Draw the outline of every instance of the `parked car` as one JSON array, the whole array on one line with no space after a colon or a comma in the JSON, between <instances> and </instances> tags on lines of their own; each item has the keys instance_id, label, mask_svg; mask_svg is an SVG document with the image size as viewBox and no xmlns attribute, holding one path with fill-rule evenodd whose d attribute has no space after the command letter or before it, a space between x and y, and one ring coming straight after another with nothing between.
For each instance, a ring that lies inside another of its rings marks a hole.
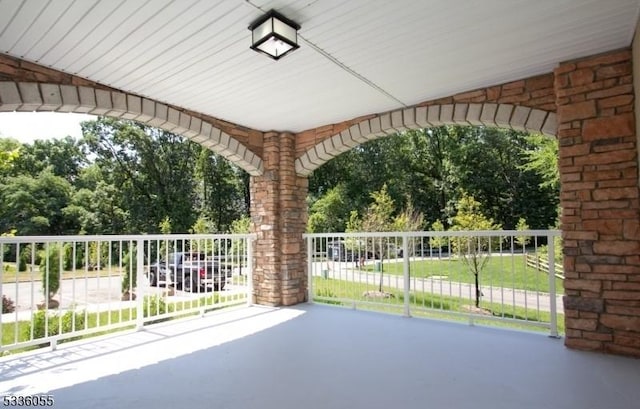
<instances>
[{"instance_id":1,"label":"parked car","mask_svg":"<svg viewBox=\"0 0 640 409\"><path fill-rule=\"evenodd\" d=\"M395 244L393 243L388 243L387 248L387 257L392 258L402 258L403 256L403 249Z\"/></svg>"},{"instance_id":2,"label":"parked car","mask_svg":"<svg viewBox=\"0 0 640 409\"><path fill-rule=\"evenodd\" d=\"M168 254L168 258L157 262L150 265L147 272L148 278L151 286L156 286L162 282L189 292L203 292L211 289L217 291L224 289L230 269L222 264L218 261L208 259L206 253L192 252L176 252Z\"/></svg>"},{"instance_id":3,"label":"parked car","mask_svg":"<svg viewBox=\"0 0 640 409\"><path fill-rule=\"evenodd\" d=\"M377 259L381 259L381 255L379 250L379 246L374 245L369 245L365 242L361 241L354 243L349 248L344 240L330 241L327 247L327 256L330 260L337 261L358 261L361 259L370 260ZM403 251L401 247L397 246L393 243L386 243L387 250L384 254L385 258L403 258Z\"/></svg>"},{"instance_id":4,"label":"parked car","mask_svg":"<svg viewBox=\"0 0 640 409\"><path fill-rule=\"evenodd\" d=\"M327 256L330 260L337 261L356 261L356 256L352 250L347 249L344 240L330 242L327 248Z\"/></svg>"}]
</instances>

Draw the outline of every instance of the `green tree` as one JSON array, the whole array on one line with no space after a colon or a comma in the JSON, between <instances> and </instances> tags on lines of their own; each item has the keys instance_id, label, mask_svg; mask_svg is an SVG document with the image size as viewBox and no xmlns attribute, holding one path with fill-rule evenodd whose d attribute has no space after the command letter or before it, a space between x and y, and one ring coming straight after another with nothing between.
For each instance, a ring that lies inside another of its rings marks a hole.
<instances>
[{"instance_id":1,"label":"green tree","mask_svg":"<svg viewBox=\"0 0 640 409\"><path fill-rule=\"evenodd\" d=\"M540 175L542 178L541 182L539 183L540 187L547 187L556 190L560 188L560 181L558 163L559 152L557 139L548 137L540 134L533 134L526 137L530 144L524 151L528 161L521 166L522 169L533 171Z\"/></svg>"},{"instance_id":2,"label":"green tree","mask_svg":"<svg viewBox=\"0 0 640 409\"><path fill-rule=\"evenodd\" d=\"M70 217L75 219L80 224L80 234L117 234L126 231L126 227L128 222L128 213L120 207L122 199L118 188L108 182L101 180L92 189L82 188L75 191L71 199L71 203L66 210L66 214Z\"/></svg>"},{"instance_id":3,"label":"green tree","mask_svg":"<svg viewBox=\"0 0 640 409\"><path fill-rule=\"evenodd\" d=\"M161 234L167 235L172 233L172 224L171 220L169 216L165 216L165 218L160 222L158 226ZM174 251L172 240L168 239L169 240L163 240L160 245L160 253L161 257L167 257L168 253Z\"/></svg>"},{"instance_id":4,"label":"green tree","mask_svg":"<svg viewBox=\"0 0 640 409\"><path fill-rule=\"evenodd\" d=\"M443 236L431 236L429 239L429 247L438 249L438 253L439 259L442 255L442 248L448 244L447 238ZM443 223L439 220L437 220L431 224L431 230L435 232L444 232L445 230Z\"/></svg>"},{"instance_id":5,"label":"green tree","mask_svg":"<svg viewBox=\"0 0 640 409\"><path fill-rule=\"evenodd\" d=\"M520 236L516 236L515 241L515 242L523 248L531 241L531 236L521 235ZM516 230L521 231L529 230L529 227L527 223L525 218L520 218L517 223Z\"/></svg>"},{"instance_id":6,"label":"green tree","mask_svg":"<svg viewBox=\"0 0 640 409\"><path fill-rule=\"evenodd\" d=\"M350 218L350 225L359 227L363 230L369 232L388 232L393 231L394 223L393 214L395 210L395 205L388 193L386 183L382 189L371 193L371 197L373 201L368 207L361 220ZM374 237L366 239L365 251L370 251L374 254L378 254L381 260L380 278L379 285L379 292L383 293L384 260L387 256L390 242L388 237ZM357 215L357 213L352 213L352 216Z\"/></svg>"},{"instance_id":7,"label":"green tree","mask_svg":"<svg viewBox=\"0 0 640 409\"><path fill-rule=\"evenodd\" d=\"M137 246L131 242L129 251L127 251L124 257L123 262L124 273L121 286L123 297L123 299L132 300L136 298L134 291L137 286Z\"/></svg>"},{"instance_id":8,"label":"green tree","mask_svg":"<svg viewBox=\"0 0 640 409\"><path fill-rule=\"evenodd\" d=\"M362 222L359 217L358 213L356 210L352 210L349 214L349 218L347 222L346 228L346 232L361 232L362 230Z\"/></svg>"},{"instance_id":9,"label":"green tree","mask_svg":"<svg viewBox=\"0 0 640 409\"><path fill-rule=\"evenodd\" d=\"M78 231L78 224L76 220L68 215L66 211L73 193L73 188L67 180L52 173L51 168L46 168L35 177L27 175L21 175L7 178L4 185L0 185L0 231L8 231L14 228L20 235L58 235L74 233Z\"/></svg>"},{"instance_id":10,"label":"green tree","mask_svg":"<svg viewBox=\"0 0 640 409\"><path fill-rule=\"evenodd\" d=\"M427 222L433 222L449 216L450 202L456 198L456 188L459 184L459 177L453 164L452 158L459 147L454 141L453 134L456 127L444 126L432 128L408 131L405 137L409 140L410 148L406 157L399 163L406 163L406 169L411 175L408 181L411 197L417 210L432 217Z\"/></svg>"},{"instance_id":11,"label":"green tree","mask_svg":"<svg viewBox=\"0 0 640 409\"><path fill-rule=\"evenodd\" d=\"M232 221L248 213L248 208L245 204L244 179L242 174L247 174L222 157L205 148L201 148L197 159L196 174L199 186L199 192L201 207L200 213L214 224L218 232L227 232Z\"/></svg>"},{"instance_id":12,"label":"green tree","mask_svg":"<svg viewBox=\"0 0 640 409\"><path fill-rule=\"evenodd\" d=\"M43 292L45 297L45 306L52 306L51 302L53 298L57 293L60 287L60 276L62 268L62 264L63 260L61 256L62 250L61 246L56 243L51 244L46 244L41 257L40 270L42 277Z\"/></svg>"},{"instance_id":13,"label":"green tree","mask_svg":"<svg viewBox=\"0 0 640 409\"><path fill-rule=\"evenodd\" d=\"M72 137L68 136L60 139L54 139L36 140L31 144L23 144L20 150L21 152L19 159L15 163L15 170L17 174L22 174L35 176L47 168L50 168L53 174L66 179L69 183L73 183L78 177L82 169L87 163L87 156L83 153L81 143Z\"/></svg>"},{"instance_id":14,"label":"green tree","mask_svg":"<svg viewBox=\"0 0 640 409\"><path fill-rule=\"evenodd\" d=\"M474 276L475 288L475 306L479 307L481 294L480 285L480 275L491 255L492 248L495 248L496 244L495 239L489 236L479 235L473 233L474 230L497 230L502 229L500 225L494 223L492 219L488 218L482 213L480 203L475 200L472 196L464 195L456 205L457 212L453 219L451 230L455 231L468 232L468 234L452 237L451 240L453 249Z\"/></svg>"},{"instance_id":15,"label":"green tree","mask_svg":"<svg viewBox=\"0 0 640 409\"><path fill-rule=\"evenodd\" d=\"M410 131L370 141L338 156L314 171L309 180L309 191L312 206L336 186L342 185L344 208L364 214L369 203L371 192L378 191L386 182L388 194L399 208L406 208L409 203L424 216L427 224L451 219L456 213L455 205L461 197L461 192L466 191L482 203L486 214L507 228L514 229L519 217L525 217L534 228L545 228L555 222L559 191L541 183L544 179L538 172L523 166L530 160L529 151L537 151L541 142L525 133L508 130L482 127L443 126L427 129ZM310 220L315 227L325 221L321 214L315 217L315 211L310 211Z\"/></svg>"},{"instance_id":16,"label":"green tree","mask_svg":"<svg viewBox=\"0 0 640 409\"><path fill-rule=\"evenodd\" d=\"M235 234L247 234L250 232L251 220L250 216L244 216L239 219L234 220L231 224L230 233Z\"/></svg>"},{"instance_id":17,"label":"green tree","mask_svg":"<svg viewBox=\"0 0 640 409\"><path fill-rule=\"evenodd\" d=\"M216 229L215 224L202 215L196 221L189 231L189 233L194 234L208 234L215 233ZM206 239L194 239L190 240L189 247L191 250L199 252L211 253L215 251L216 247L216 243L212 240Z\"/></svg>"},{"instance_id":18,"label":"green tree","mask_svg":"<svg viewBox=\"0 0 640 409\"><path fill-rule=\"evenodd\" d=\"M560 187L560 180L558 164L559 151L557 139L538 134L534 134L527 137L531 143L531 147L524 152L528 160L521 167L522 170L534 172L540 176L541 180L538 187L543 191L552 192L556 205L556 219L553 225L556 229L559 225L559 220L561 212L558 198ZM547 226L552 226L550 222Z\"/></svg>"},{"instance_id":19,"label":"green tree","mask_svg":"<svg viewBox=\"0 0 640 409\"><path fill-rule=\"evenodd\" d=\"M393 223L393 231L417 231L422 230L424 223L424 218L423 214L416 210L411 203L411 201L408 201L407 207L394 218ZM405 257L408 257L414 253L417 246L417 240L420 239L413 238L409 239L407 244L408 254L404 254ZM400 245L404 243L399 242L395 245Z\"/></svg>"},{"instance_id":20,"label":"green tree","mask_svg":"<svg viewBox=\"0 0 640 409\"><path fill-rule=\"evenodd\" d=\"M95 162L108 178L107 183L118 187L121 197L117 204L127 215L127 225L125 229L129 232L158 232L160 222L166 217L171 218L173 231L178 232L187 232L197 217L197 211L193 208L197 198L195 191L195 157L200 147L180 136L133 122L103 118L93 121L83 122L83 142L90 155L95 156Z\"/></svg>"},{"instance_id":21,"label":"green tree","mask_svg":"<svg viewBox=\"0 0 640 409\"><path fill-rule=\"evenodd\" d=\"M307 227L307 231L311 233L328 232L338 232L344 230L349 216L349 210L346 205L346 199L345 201L346 192L343 184L339 184L334 187L329 189L326 193L318 199L310 206L309 217Z\"/></svg>"},{"instance_id":22,"label":"green tree","mask_svg":"<svg viewBox=\"0 0 640 409\"><path fill-rule=\"evenodd\" d=\"M0 141L0 178L5 175L11 171L16 161L20 155L20 145L17 141L10 139L2 138Z\"/></svg>"}]
</instances>

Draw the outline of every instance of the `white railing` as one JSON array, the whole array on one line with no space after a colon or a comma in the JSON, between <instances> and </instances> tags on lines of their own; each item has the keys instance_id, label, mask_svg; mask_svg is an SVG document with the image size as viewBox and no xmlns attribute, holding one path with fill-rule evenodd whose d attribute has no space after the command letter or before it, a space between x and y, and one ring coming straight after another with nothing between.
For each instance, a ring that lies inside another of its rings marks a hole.
<instances>
[{"instance_id":1,"label":"white railing","mask_svg":"<svg viewBox=\"0 0 640 409\"><path fill-rule=\"evenodd\" d=\"M549 264L544 272L527 265L527 256L544 255L554 260L554 240L559 238L561 232L553 230L529 230L524 231L479 231L306 234L310 302L322 302L331 304L401 313L406 316L464 319L472 323L497 323L517 327L539 327L547 329L551 336L558 336L558 314L562 314L562 281L556 277L554 263Z\"/></svg>"},{"instance_id":2,"label":"white railing","mask_svg":"<svg viewBox=\"0 0 640 409\"><path fill-rule=\"evenodd\" d=\"M110 236L0 237L0 292L3 298L3 312L0 316L0 352L36 346L49 345L54 348L59 341L124 328L141 328L146 324L183 315L203 314L220 308L251 303L252 283L253 235L124 235Z\"/></svg>"}]
</instances>

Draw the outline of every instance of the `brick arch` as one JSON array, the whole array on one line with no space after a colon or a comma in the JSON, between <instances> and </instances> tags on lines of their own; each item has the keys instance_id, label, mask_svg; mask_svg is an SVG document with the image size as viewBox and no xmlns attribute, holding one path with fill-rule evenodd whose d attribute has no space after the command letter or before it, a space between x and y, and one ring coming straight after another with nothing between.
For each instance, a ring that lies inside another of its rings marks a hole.
<instances>
[{"instance_id":1,"label":"brick arch","mask_svg":"<svg viewBox=\"0 0 640 409\"><path fill-rule=\"evenodd\" d=\"M540 109L504 103L454 103L412 107L404 109L388 112L370 117L366 117L354 123L349 127L324 139L306 150L295 162L296 173L301 176L307 176L314 170L334 157L353 148L367 141L411 129L429 128L444 125L470 125L496 127L532 132L538 132L555 137L557 132L556 113Z\"/></svg>"},{"instance_id":2,"label":"brick arch","mask_svg":"<svg viewBox=\"0 0 640 409\"><path fill-rule=\"evenodd\" d=\"M82 113L133 120L183 136L221 155L245 170L253 176L263 175L263 160L237 139L210 121L161 103L135 95L97 87L66 84L28 82L0 81L0 112L22 111L27 112L36 111L70 113Z\"/></svg>"}]
</instances>

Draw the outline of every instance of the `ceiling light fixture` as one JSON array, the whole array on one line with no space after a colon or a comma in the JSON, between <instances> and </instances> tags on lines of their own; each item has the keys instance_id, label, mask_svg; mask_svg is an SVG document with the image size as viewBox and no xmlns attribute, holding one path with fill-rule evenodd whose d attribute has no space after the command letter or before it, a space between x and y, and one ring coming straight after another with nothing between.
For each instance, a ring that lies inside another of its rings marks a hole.
<instances>
[{"instance_id":1,"label":"ceiling light fixture","mask_svg":"<svg viewBox=\"0 0 640 409\"><path fill-rule=\"evenodd\" d=\"M274 10L272 10L252 23L248 29L252 31L252 44L250 48L258 52L264 53L276 61L299 47L297 40L297 32L300 28L300 25L286 18Z\"/></svg>"}]
</instances>

